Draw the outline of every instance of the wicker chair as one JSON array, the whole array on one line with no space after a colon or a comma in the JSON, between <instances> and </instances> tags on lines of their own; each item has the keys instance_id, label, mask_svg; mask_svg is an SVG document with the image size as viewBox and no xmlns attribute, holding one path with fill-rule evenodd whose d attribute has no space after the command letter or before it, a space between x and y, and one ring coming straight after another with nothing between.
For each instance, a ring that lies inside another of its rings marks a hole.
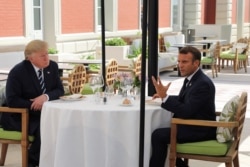
<instances>
[{"instance_id":1,"label":"wicker chair","mask_svg":"<svg viewBox=\"0 0 250 167\"><path fill-rule=\"evenodd\" d=\"M244 67L246 73L247 71L248 55L250 52L249 40L246 38L242 38L238 40L236 44L233 43L229 45L221 47L221 52L218 58L218 70L220 73L220 69L225 67L224 66L225 62L226 62L228 66L229 62L232 62L234 71L234 73L238 73L236 72L242 67ZM240 46L237 45L241 44L245 44L246 45L244 50L242 52ZM234 51L232 53L232 50L236 50ZM235 49L232 48L236 47L235 48Z\"/></svg>"},{"instance_id":2,"label":"wicker chair","mask_svg":"<svg viewBox=\"0 0 250 167\"><path fill-rule=\"evenodd\" d=\"M109 86L114 84L114 81L116 76L118 72L118 65L116 60L114 59L110 59L107 65L106 66L106 85Z\"/></svg>"},{"instance_id":3,"label":"wicker chair","mask_svg":"<svg viewBox=\"0 0 250 167\"><path fill-rule=\"evenodd\" d=\"M84 66L85 65L79 64L75 66L72 71L69 75L68 77L61 77L61 79L63 82L64 86L68 87L70 95L71 94L78 94L82 92L84 85L86 82L87 77L86 76L86 70Z\"/></svg>"}]
</instances>

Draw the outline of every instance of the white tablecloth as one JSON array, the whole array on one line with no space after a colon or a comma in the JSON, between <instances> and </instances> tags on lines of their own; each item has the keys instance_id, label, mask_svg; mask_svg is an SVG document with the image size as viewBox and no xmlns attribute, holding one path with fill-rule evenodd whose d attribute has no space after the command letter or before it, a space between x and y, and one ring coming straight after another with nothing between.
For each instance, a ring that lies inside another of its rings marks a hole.
<instances>
[{"instance_id":1,"label":"white tablecloth","mask_svg":"<svg viewBox=\"0 0 250 167\"><path fill-rule=\"evenodd\" d=\"M139 163L139 142L140 104L139 100L134 102L133 106L121 106L122 97L113 97L105 104L101 103L97 105L94 101L93 96L87 96L84 100L78 101L66 101L58 100L45 103L42 110L41 123L41 148L40 163L39 167L125 167L137 167ZM145 110L145 136L144 159L144 166L147 167L149 166L151 143L151 132L157 128L169 126L171 114L169 112L165 111L158 105L146 105Z\"/></svg>"}]
</instances>

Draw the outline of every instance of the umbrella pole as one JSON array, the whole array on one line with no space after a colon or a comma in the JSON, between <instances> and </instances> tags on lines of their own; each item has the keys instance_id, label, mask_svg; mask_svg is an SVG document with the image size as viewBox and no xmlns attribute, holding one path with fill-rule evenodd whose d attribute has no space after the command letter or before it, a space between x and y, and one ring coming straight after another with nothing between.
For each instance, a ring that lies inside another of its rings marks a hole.
<instances>
[{"instance_id":1,"label":"umbrella pole","mask_svg":"<svg viewBox=\"0 0 250 167\"><path fill-rule=\"evenodd\" d=\"M105 44L105 7L104 0L101 0L101 32L102 36L101 40L102 46L102 74L104 83L103 90L104 91L106 83L106 59Z\"/></svg>"},{"instance_id":2,"label":"umbrella pole","mask_svg":"<svg viewBox=\"0 0 250 167\"><path fill-rule=\"evenodd\" d=\"M143 16L142 31L142 59L141 78L141 84L140 103L140 121L139 146L139 167L143 167L144 165L144 138L145 120L145 92L146 74L145 76L146 70L146 57L147 39L147 22L148 0L143 0L143 13L142 18Z\"/></svg>"}]
</instances>

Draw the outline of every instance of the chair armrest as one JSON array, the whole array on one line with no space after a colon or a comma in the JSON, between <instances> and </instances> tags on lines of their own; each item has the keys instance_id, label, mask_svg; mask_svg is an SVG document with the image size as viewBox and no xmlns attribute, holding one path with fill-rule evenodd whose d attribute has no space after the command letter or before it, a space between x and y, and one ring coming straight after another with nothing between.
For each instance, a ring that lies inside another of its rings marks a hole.
<instances>
[{"instance_id":1,"label":"chair armrest","mask_svg":"<svg viewBox=\"0 0 250 167\"><path fill-rule=\"evenodd\" d=\"M60 77L60 80L63 81L63 80L68 81L69 79L69 77Z\"/></svg>"},{"instance_id":2,"label":"chair armrest","mask_svg":"<svg viewBox=\"0 0 250 167\"><path fill-rule=\"evenodd\" d=\"M223 52L224 51L231 49L233 47L233 43L229 44L220 46L220 48Z\"/></svg>"},{"instance_id":3,"label":"chair armrest","mask_svg":"<svg viewBox=\"0 0 250 167\"><path fill-rule=\"evenodd\" d=\"M11 113L19 113L21 114L22 132L22 141L26 141L28 138L28 124L29 118L28 109L26 108L16 108L4 107L0 107L0 112Z\"/></svg>"},{"instance_id":4,"label":"chair armrest","mask_svg":"<svg viewBox=\"0 0 250 167\"><path fill-rule=\"evenodd\" d=\"M133 70L128 67L130 66L126 66L118 65L118 71L125 72L129 72Z\"/></svg>"},{"instance_id":5,"label":"chair armrest","mask_svg":"<svg viewBox=\"0 0 250 167\"><path fill-rule=\"evenodd\" d=\"M15 113L28 113L28 110L25 108L16 108L4 107L0 107L0 112Z\"/></svg>"},{"instance_id":6,"label":"chair armrest","mask_svg":"<svg viewBox=\"0 0 250 167\"><path fill-rule=\"evenodd\" d=\"M233 122L219 122L215 121L199 120L192 120L188 119L190 120L176 118L172 118L171 123L172 124L188 125L201 126L218 127L226 127L230 128L239 126L239 123L235 121Z\"/></svg>"},{"instance_id":7,"label":"chair armrest","mask_svg":"<svg viewBox=\"0 0 250 167\"><path fill-rule=\"evenodd\" d=\"M220 116L221 115L221 111L217 111L215 112L216 116Z\"/></svg>"}]
</instances>

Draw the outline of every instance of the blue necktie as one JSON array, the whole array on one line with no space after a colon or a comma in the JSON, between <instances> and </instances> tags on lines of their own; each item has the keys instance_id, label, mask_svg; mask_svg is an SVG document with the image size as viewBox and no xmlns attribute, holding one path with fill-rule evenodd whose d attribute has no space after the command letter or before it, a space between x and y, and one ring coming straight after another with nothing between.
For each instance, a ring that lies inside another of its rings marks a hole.
<instances>
[{"instance_id":1,"label":"blue necktie","mask_svg":"<svg viewBox=\"0 0 250 167\"><path fill-rule=\"evenodd\" d=\"M38 71L38 78L39 82L42 92L43 95L46 91L44 80L42 75L42 71L40 68Z\"/></svg>"},{"instance_id":2,"label":"blue necktie","mask_svg":"<svg viewBox=\"0 0 250 167\"><path fill-rule=\"evenodd\" d=\"M181 96L182 96L187 86L187 83L190 81L186 78L185 78L182 88L179 94Z\"/></svg>"}]
</instances>

